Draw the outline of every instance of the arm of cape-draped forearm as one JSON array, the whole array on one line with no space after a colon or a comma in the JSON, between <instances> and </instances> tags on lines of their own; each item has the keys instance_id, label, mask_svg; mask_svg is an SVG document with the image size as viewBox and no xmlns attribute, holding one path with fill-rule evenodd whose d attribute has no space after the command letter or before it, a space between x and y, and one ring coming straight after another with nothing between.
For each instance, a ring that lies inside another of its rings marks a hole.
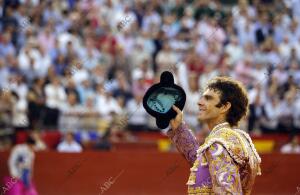
<instances>
[{"instance_id":1,"label":"arm of cape-draped forearm","mask_svg":"<svg viewBox=\"0 0 300 195\"><path fill-rule=\"evenodd\" d=\"M208 164L213 186L213 189L214 193L219 195L228 194L240 195L243 194L242 190L240 177L239 172L239 168L227 151L222 145L218 143L214 143L206 150L205 154L207 158Z\"/></svg>"},{"instance_id":2,"label":"arm of cape-draped forearm","mask_svg":"<svg viewBox=\"0 0 300 195\"><path fill-rule=\"evenodd\" d=\"M180 151L182 153L191 165L193 164L197 157L197 149L199 148L199 144L196 139L193 133L192 132L184 122L183 122L176 131L170 129L167 133L168 136L176 146L179 152Z\"/></svg>"}]
</instances>

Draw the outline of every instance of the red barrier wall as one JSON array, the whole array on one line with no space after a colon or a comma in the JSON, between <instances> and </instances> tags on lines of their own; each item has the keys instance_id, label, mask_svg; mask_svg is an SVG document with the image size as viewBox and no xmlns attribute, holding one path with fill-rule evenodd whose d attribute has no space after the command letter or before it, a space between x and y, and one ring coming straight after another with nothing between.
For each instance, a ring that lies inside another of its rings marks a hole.
<instances>
[{"instance_id":1,"label":"red barrier wall","mask_svg":"<svg viewBox=\"0 0 300 195\"><path fill-rule=\"evenodd\" d=\"M177 153L139 152L86 152L79 154L64 154L53 152L42 152L37 154L34 175L34 179L40 194L45 195L82 195L97 194L148 195L171 194L173 195L186 194L186 182L188 178L189 170L188 164L182 156ZM252 194L297 194L297 185L300 189L300 155L265 154L261 155L263 162L262 167L263 175L258 177ZM0 153L0 178L8 174L7 165L8 152L5 153Z\"/></svg>"}]
</instances>

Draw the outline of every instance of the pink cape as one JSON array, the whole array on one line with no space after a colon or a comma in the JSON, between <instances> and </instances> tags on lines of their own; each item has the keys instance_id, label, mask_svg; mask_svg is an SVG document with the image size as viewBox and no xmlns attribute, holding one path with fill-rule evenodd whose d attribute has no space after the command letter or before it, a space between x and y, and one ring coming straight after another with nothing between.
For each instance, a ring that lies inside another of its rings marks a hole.
<instances>
[{"instance_id":1,"label":"pink cape","mask_svg":"<svg viewBox=\"0 0 300 195\"><path fill-rule=\"evenodd\" d=\"M11 177L5 177L4 180L4 185L2 189L1 190L4 195L38 195L36 188L32 180L28 188L26 187L20 179L16 179Z\"/></svg>"}]
</instances>

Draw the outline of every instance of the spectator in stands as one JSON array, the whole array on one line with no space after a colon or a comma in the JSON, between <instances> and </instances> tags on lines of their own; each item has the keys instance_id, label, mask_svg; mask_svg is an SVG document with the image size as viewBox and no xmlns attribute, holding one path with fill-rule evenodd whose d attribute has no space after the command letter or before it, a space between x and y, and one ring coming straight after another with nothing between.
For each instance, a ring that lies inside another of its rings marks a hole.
<instances>
[{"instance_id":1,"label":"spectator in stands","mask_svg":"<svg viewBox=\"0 0 300 195\"><path fill-rule=\"evenodd\" d=\"M19 97L17 93L13 92L12 93L12 106L13 104L12 111L12 124L16 133L20 131L27 130L28 130L29 123L27 115L28 107L27 102L26 100Z\"/></svg>"},{"instance_id":2,"label":"spectator in stands","mask_svg":"<svg viewBox=\"0 0 300 195\"><path fill-rule=\"evenodd\" d=\"M271 27L268 22L268 15L266 13L262 13L258 15L258 20L256 24L256 29L255 33L256 39L256 43L260 44L264 42L266 39L271 33Z\"/></svg>"},{"instance_id":3,"label":"spectator in stands","mask_svg":"<svg viewBox=\"0 0 300 195\"><path fill-rule=\"evenodd\" d=\"M91 85L90 81L89 80L85 80L81 82L77 88L78 94L79 92L80 102L83 106L86 102L87 97L92 96L96 95L95 94L95 92Z\"/></svg>"},{"instance_id":4,"label":"spectator in stands","mask_svg":"<svg viewBox=\"0 0 300 195\"><path fill-rule=\"evenodd\" d=\"M59 77L56 76L52 78L51 83L50 83L45 86L46 106L46 115L44 120L44 124L49 127L57 127L60 111L60 110L64 104L66 99L67 99L64 87L62 86L60 82Z\"/></svg>"},{"instance_id":5,"label":"spectator in stands","mask_svg":"<svg viewBox=\"0 0 300 195\"><path fill-rule=\"evenodd\" d=\"M128 113L128 111L125 106L125 102L124 98L120 97L116 100L118 100L118 103L122 109L122 113L120 114L113 114L112 120L109 128L107 134L106 133L103 137L103 140L109 140L113 142L123 141L127 141L131 140L132 136L130 131L128 131L128 123L131 116L132 118L132 113ZM130 105L128 104L132 101L131 99L127 105L128 106Z\"/></svg>"},{"instance_id":6,"label":"spectator in stands","mask_svg":"<svg viewBox=\"0 0 300 195\"><path fill-rule=\"evenodd\" d=\"M12 126L12 122L11 120L12 116L13 100L12 94L11 91L7 90L4 88L3 88L0 93L0 126L5 128L10 127Z\"/></svg>"},{"instance_id":7,"label":"spectator in stands","mask_svg":"<svg viewBox=\"0 0 300 195\"><path fill-rule=\"evenodd\" d=\"M98 123L100 116L95 104L95 96L91 96L87 97L84 107L80 116L80 129L85 130L97 130L98 128Z\"/></svg>"},{"instance_id":8,"label":"spectator in stands","mask_svg":"<svg viewBox=\"0 0 300 195\"><path fill-rule=\"evenodd\" d=\"M293 115L295 108L295 96L291 93L286 93L283 100L281 102L279 106L279 121L278 130L281 132L291 133L295 131L294 128L293 122L294 120Z\"/></svg>"},{"instance_id":9,"label":"spectator in stands","mask_svg":"<svg viewBox=\"0 0 300 195\"><path fill-rule=\"evenodd\" d=\"M58 152L77 153L78 153L82 151L82 148L80 144L75 141L73 133L69 132L68 131L65 135L64 140L60 143L59 144L57 148Z\"/></svg>"},{"instance_id":10,"label":"spectator in stands","mask_svg":"<svg viewBox=\"0 0 300 195\"><path fill-rule=\"evenodd\" d=\"M73 131L79 130L80 126L80 118L83 114L84 110L82 106L77 101L76 96L74 93L70 93L67 97L67 103L64 104L61 108L61 112L59 120L59 124L60 130L65 131L70 129Z\"/></svg>"},{"instance_id":11,"label":"spectator in stands","mask_svg":"<svg viewBox=\"0 0 300 195\"><path fill-rule=\"evenodd\" d=\"M28 104L28 113L29 125L29 129L34 129L42 126L43 117L45 116L45 93L43 89L44 87L45 82L44 78L38 78L34 80L33 83L28 92L27 98Z\"/></svg>"},{"instance_id":12,"label":"spectator in stands","mask_svg":"<svg viewBox=\"0 0 300 195\"><path fill-rule=\"evenodd\" d=\"M145 63L145 60L151 59L150 53L147 50L146 52L145 43L147 41L140 39L138 39L135 44L133 50L129 55L130 60L132 65L131 64L131 69L134 69L141 65L139 64Z\"/></svg>"},{"instance_id":13,"label":"spectator in stands","mask_svg":"<svg viewBox=\"0 0 300 195\"><path fill-rule=\"evenodd\" d=\"M154 72L152 68L152 66L149 60L145 59L144 59L140 65L132 70L132 79L134 80L138 79L138 78L141 74L145 80L146 83L151 84L153 83L154 76Z\"/></svg>"},{"instance_id":14,"label":"spectator in stands","mask_svg":"<svg viewBox=\"0 0 300 195\"><path fill-rule=\"evenodd\" d=\"M8 54L15 55L16 51L16 50L12 42L12 38L10 33L9 35L8 31L7 33L3 34L2 38L2 42L0 44L0 56L2 57L6 57Z\"/></svg>"},{"instance_id":15,"label":"spectator in stands","mask_svg":"<svg viewBox=\"0 0 300 195\"><path fill-rule=\"evenodd\" d=\"M145 94L146 91L149 87L150 86L149 83L147 83L144 76L145 76L142 72L138 72L140 73L137 73L133 79L132 89L132 93L135 94Z\"/></svg>"},{"instance_id":16,"label":"spectator in stands","mask_svg":"<svg viewBox=\"0 0 300 195\"><path fill-rule=\"evenodd\" d=\"M4 87L8 87L9 71L9 67L8 67L4 64L5 62L4 58L0 58L0 86L3 90Z\"/></svg>"},{"instance_id":17,"label":"spectator in stands","mask_svg":"<svg viewBox=\"0 0 300 195\"><path fill-rule=\"evenodd\" d=\"M197 119L197 116L199 111L197 107L195 106L199 100L200 98L199 87L198 89L197 75L195 74L190 74L189 77L189 87L187 91L186 89L186 100L187 98L186 104L184 108L185 114L185 119L186 121L190 126L193 130L197 130L199 123Z\"/></svg>"},{"instance_id":18,"label":"spectator in stands","mask_svg":"<svg viewBox=\"0 0 300 195\"><path fill-rule=\"evenodd\" d=\"M104 64L98 64L93 70L91 73L91 82L95 84L96 85L101 84L99 83L104 83L107 78L106 77L107 66L106 68Z\"/></svg>"},{"instance_id":19,"label":"spectator in stands","mask_svg":"<svg viewBox=\"0 0 300 195\"><path fill-rule=\"evenodd\" d=\"M248 56L247 56L241 60L237 64L236 62L234 73L235 71L235 78L239 80L244 84L247 86L250 86L253 82L254 80L252 72L253 70L253 59Z\"/></svg>"},{"instance_id":20,"label":"spectator in stands","mask_svg":"<svg viewBox=\"0 0 300 195\"><path fill-rule=\"evenodd\" d=\"M72 93L76 95L76 102L79 103L80 103L80 96L78 90L74 81L72 78L67 78L66 83L65 90L67 95L70 95L68 94Z\"/></svg>"},{"instance_id":21,"label":"spectator in stands","mask_svg":"<svg viewBox=\"0 0 300 195\"><path fill-rule=\"evenodd\" d=\"M265 103L262 108L262 114L259 120L260 128L261 129L263 133L276 133L278 129L279 118L280 114L280 106L279 108L280 103L279 98L275 96L273 97L269 97L271 98L267 101Z\"/></svg>"},{"instance_id":22,"label":"spectator in stands","mask_svg":"<svg viewBox=\"0 0 300 195\"><path fill-rule=\"evenodd\" d=\"M156 58L156 62L158 66L158 73L160 73L164 70L167 70L171 67L175 65L178 60L178 57L175 52L171 50L170 45L170 43L165 43L162 50L157 54Z\"/></svg>"},{"instance_id":23,"label":"spectator in stands","mask_svg":"<svg viewBox=\"0 0 300 195\"><path fill-rule=\"evenodd\" d=\"M103 88L103 85L98 85L97 87L96 102L96 106L98 111L104 119L108 121L109 122L111 121L113 112L114 113L117 114L121 113L121 109L116 100L112 95L112 92Z\"/></svg>"},{"instance_id":24,"label":"spectator in stands","mask_svg":"<svg viewBox=\"0 0 300 195\"><path fill-rule=\"evenodd\" d=\"M255 85L255 87L249 91L249 110L248 127L248 131L251 131L255 129L259 126L259 120L257 120L261 117L262 113L262 106L266 101L264 91L260 83L259 83Z\"/></svg>"},{"instance_id":25,"label":"spectator in stands","mask_svg":"<svg viewBox=\"0 0 300 195\"><path fill-rule=\"evenodd\" d=\"M206 82L207 84L207 80L211 79L216 76L218 76L219 73L217 69L216 70L216 66L211 64L207 64L204 70L204 73L199 76L198 83L200 89L204 89L205 87Z\"/></svg>"},{"instance_id":26,"label":"spectator in stands","mask_svg":"<svg viewBox=\"0 0 300 195\"><path fill-rule=\"evenodd\" d=\"M123 103L127 104L127 103L132 97L133 96L130 88L130 85L127 80L124 73L120 73L122 74L117 74L116 82L116 86L112 91L113 96L116 98L122 98L125 102Z\"/></svg>"},{"instance_id":27,"label":"spectator in stands","mask_svg":"<svg viewBox=\"0 0 300 195\"><path fill-rule=\"evenodd\" d=\"M55 47L55 36L53 32L53 26L51 26L51 23L48 23L44 28L44 29L39 32L38 35L37 40L38 38L39 43L41 43L41 47L42 47L44 51L48 52Z\"/></svg>"},{"instance_id":28,"label":"spectator in stands","mask_svg":"<svg viewBox=\"0 0 300 195\"><path fill-rule=\"evenodd\" d=\"M127 114L128 120L128 129L132 131L139 131L148 130L147 121L148 115L142 105L143 95L145 94L138 94L138 93L134 95L134 98L129 101L126 107Z\"/></svg>"},{"instance_id":29,"label":"spectator in stands","mask_svg":"<svg viewBox=\"0 0 300 195\"><path fill-rule=\"evenodd\" d=\"M198 75L203 73L205 68L205 66L202 58L198 55L197 54L194 48L191 48L187 54L186 59L185 58L186 65L190 72L193 72L197 74Z\"/></svg>"},{"instance_id":30,"label":"spectator in stands","mask_svg":"<svg viewBox=\"0 0 300 195\"><path fill-rule=\"evenodd\" d=\"M300 146L297 135L292 135L294 136L291 136L289 143L288 143L281 147L281 153L288 154L294 153L295 154L300 154Z\"/></svg>"},{"instance_id":31,"label":"spectator in stands","mask_svg":"<svg viewBox=\"0 0 300 195\"><path fill-rule=\"evenodd\" d=\"M229 56L228 63L232 64L236 64L238 62L242 59L243 59L244 55L244 51L241 45L238 44L238 42L237 37L233 36L230 39L230 43L225 47L225 51Z\"/></svg>"},{"instance_id":32,"label":"spectator in stands","mask_svg":"<svg viewBox=\"0 0 300 195\"><path fill-rule=\"evenodd\" d=\"M11 75L9 82L9 88L16 93L21 100L25 100L26 101L28 90L28 84L24 78L21 74L13 74L15 75Z\"/></svg>"},{"instance_id":33,"label":"spectator in stands","mask_svg":"<svg viewBox=\"0 0 300 195\"><path fill-rule=\"evenodd\" d=\"M89 78L89 74L87 70L83 67L82 63L85 63L85 61L77 60L74 63L76 64L71 64L73 67L71 71L72 77L72 78L78 87L83 81L90 79Z\"/></svg>"},{"instance_id":34,"label":"spectator in stands","mask_svg":"<svg viewBox=\"0 0 300 195\"><path fill-rule=\"evenodd\" d=\"M63 74L66 70L68 61L67 63L66 55L65 57L62 53L59 53L55 60L54 61L55 73L58 75L63 75Z\"/></svg>"}]
</instances>

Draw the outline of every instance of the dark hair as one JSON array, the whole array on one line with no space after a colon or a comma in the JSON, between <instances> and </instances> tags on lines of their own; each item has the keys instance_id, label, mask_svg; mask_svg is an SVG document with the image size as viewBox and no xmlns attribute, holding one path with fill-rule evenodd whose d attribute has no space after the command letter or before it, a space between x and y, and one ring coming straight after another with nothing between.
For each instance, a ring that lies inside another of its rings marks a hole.
<instances>
[{"instance_id":1,"label":"dark hair","mask_svg":"<svg viewBox=\"0 0 300 195\"><path fill-rule=\"evenodd\" d=\"M28 136L26 140L26 143L30 145L35 145L36 142L35 141L32 137L33 136Z\"/></svg>"},{"instance_id":2,"label":"dark hair","mask_svg":"<svg viewBox=\"0 0 300 195\"><path fill-rule=\"evenodd\" d=\"M211 89L215 91L220 92L220 102L215 106L220 107L230 101L231 105L231 106L226 116L226 121L232 126L237 126L242 117L246 116L248 111L248 97L247 92L243 84L238 81L232 79L228 77L217 77L213 79L207 84L207 89Z\"/></svg>"}]
</instances>

